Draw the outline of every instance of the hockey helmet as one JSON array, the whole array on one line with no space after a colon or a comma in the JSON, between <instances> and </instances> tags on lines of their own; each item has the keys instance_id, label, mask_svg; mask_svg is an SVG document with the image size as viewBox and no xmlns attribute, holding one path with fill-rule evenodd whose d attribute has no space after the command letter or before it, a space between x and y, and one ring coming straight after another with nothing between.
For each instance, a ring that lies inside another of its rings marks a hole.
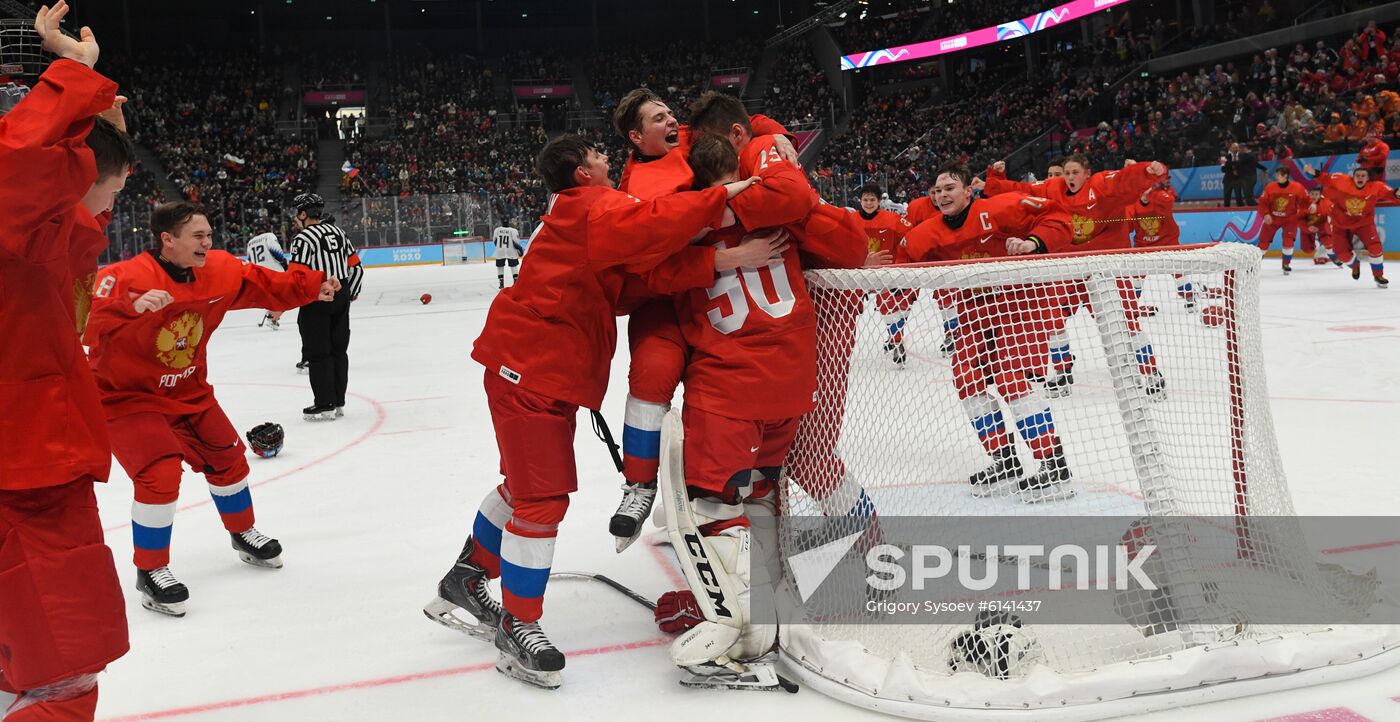
<instances>
[{"instance_id":1,"label":"hockey helmet","mask_svg":"<svg viewBox=\"0 0 1400 722\"><path fill-rule=\"evenodd\" d=\"M246 437L250 447L254 453L263 458L271 458L277 455L283 449L285 435L283 427L279 424L269 422L265 422L246 432Z\"/></svg>"},{"instance_id":2,"label":"hockey helmet","mask_svg":"<svg viewBox=\"0 0 1400 722\"><path fill-rule=\"evenodd\" d=\"M293 200L293 206L298 211L307 211L324 207L325 201L320 195L313 192L307 192L296 195Z\"/></svg>"}]
</instances>

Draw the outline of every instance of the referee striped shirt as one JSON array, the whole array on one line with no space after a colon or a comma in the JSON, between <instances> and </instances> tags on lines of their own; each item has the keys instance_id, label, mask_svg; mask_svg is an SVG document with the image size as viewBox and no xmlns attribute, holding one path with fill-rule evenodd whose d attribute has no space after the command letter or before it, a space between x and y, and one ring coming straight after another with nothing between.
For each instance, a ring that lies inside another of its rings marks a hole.
<instances>
[{"instance_id":1,"label":"referee striped shirt","mask_svg":"<svg viewBox=\"0 0 1400 722\"><path fill-rule=\"evenodd\" d=\"M343 231L333 224L324 222L309 226L298 233L291 242L289 262L302 264L314 270L322 271L326 276L339 278L344 286L349 288L352 297L359 295L363 273L356 250Z\"/></svg>"}]
</instances>

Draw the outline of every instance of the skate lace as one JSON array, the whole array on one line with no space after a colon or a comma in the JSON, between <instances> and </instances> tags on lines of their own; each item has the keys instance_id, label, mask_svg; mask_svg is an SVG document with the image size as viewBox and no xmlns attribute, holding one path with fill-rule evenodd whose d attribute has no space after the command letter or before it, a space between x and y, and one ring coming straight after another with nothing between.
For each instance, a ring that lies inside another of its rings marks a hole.
<instances>
[{"instance_id":1,"label":"skate lace","mask_svg":"<svg viewBox=\"0 0 1400 722\"><path fill-rule=\"evenodd\" d=\"M552 650L553 646L537 623L524 623L516 622L513 628L514 635L524 649L533 654L538 654L544 651Z\"/></svg>"},{"instance_id":2,"label":"skate lace","mask_svg":"<svg viewBox=\"0 0 1400 722\"><path fill-rule=\"evenodd\" d=\"M254 528L250 528L239 535L247 544L255 548L261 549L266 544L271 541L271 538L264 535Z\"/></svg>"},{"instance_id":3,"label":"skate lace","mask_svg":"<svg viewBox=\"0 0 1400 722\"><path fill-rule=\"evenodd\" d=\"M616 513L622 515L633 517L639 517L647 513L656 494L656 488L647 488L640 485L626 483L622 485L624 497Z\"/></svg>"},{"instance_id":4,"label":"skate lace","mask_svg":"<svg viewBox=\"0 0 1400 722\"><path fill-rule=\"evenodd\" d=\"M162 589L167 589L180 583L178 581L168 567L162 567L149 572L150 579L154 585Z\"/></svg>"},{"instance_id":5,"label":"skate lace","mask_svg":"<svg viewBox=\"0 0 1400 722\"><path fill-rule=\"evenodd\" d=\"M474 582L468 582L467 587L468 592L485 608L499 615L503 610L503 606L491 596L488 586L484 577Z\"/></svg>"}]
</instances>

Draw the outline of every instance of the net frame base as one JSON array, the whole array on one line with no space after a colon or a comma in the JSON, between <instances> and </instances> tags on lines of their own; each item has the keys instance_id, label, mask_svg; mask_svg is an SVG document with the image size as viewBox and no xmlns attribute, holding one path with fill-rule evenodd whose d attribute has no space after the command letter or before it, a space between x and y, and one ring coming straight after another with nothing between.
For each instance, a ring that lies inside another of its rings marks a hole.
<instances>
[{"instance_id":1,"label":"net frame base","mask_svg":"<svg viewBox=\"0 0 1400 722\"><path fill-rule=\"evenodd\" d=\"M907 668L890 673L888 660L858 651L833 654L823 647L834 643L803 639L799 627L783 628L780 657L791 677L818 692L854 706L908 718L954 722L1020 721L1079 722L1129 716L1361 678L1400 666L1400 630L1387 626L1338 627L1297 637L1279 637L1264 641L1236 641L1198 647L1149 660L1117 663L1075 675L1061 675L1048 671L1012 683L994 682L994 693L977 696L976 692L987 688L988 679L972 673L957 674L932 688L909 686L920 678L917 670ZM1110 690L1122 688L1126 695L1114 699Z\"/></svg>"}]
</instances>

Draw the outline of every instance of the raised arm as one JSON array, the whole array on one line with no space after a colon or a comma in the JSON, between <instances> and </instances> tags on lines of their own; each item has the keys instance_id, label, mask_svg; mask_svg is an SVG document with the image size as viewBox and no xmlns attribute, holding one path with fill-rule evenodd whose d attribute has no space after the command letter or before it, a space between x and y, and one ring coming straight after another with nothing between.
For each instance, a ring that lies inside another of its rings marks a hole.
<instances>
[{"instance_id":1,"label":"raised arm","mask_svg":"<svg viewBox=\"0 0 1400 722\"><path fill-rule=\"evenodd\" d=\"M290 310L318 300L330 300L324 296L332 281L321 272L301 267L292 267L284 272L276 272L255 264L245 263L242 267L242 283L232 305L233 309L260 308L275 311ZM335 288L331 288L328 294L333 297Z\"/></svg>"},{"instance_id":2,"label":"raised arm","mask_svg":"<svg viewBox=\"0 0 1400 722\"><path fill-rule=\"evenodd\" d=\"M611 191L602 195L589 210L587 243L589 261L598 269L618 266L634 274L644 273L687 246L702 230L721 227L725 214L727 193L724 187L715 187L700 191L683 192L649 201L645 201L621 192Z\"/></svg>"},{"instance_id":3,"label":"raised arm","mask_svg":"<svg viewBox=\"0 0 1400 722\"><path fill-rule=\"evenodd\" d=\"M26 247L36 227L61 213L70 212L97 179L96 160L85 142L97 115L113 106L117 85L76 60L59 59L48 68L26 98L0 120L0 188L6 189L0 203L0 249L23 258L46 250Z\"/></svg>"}]
</instances>

